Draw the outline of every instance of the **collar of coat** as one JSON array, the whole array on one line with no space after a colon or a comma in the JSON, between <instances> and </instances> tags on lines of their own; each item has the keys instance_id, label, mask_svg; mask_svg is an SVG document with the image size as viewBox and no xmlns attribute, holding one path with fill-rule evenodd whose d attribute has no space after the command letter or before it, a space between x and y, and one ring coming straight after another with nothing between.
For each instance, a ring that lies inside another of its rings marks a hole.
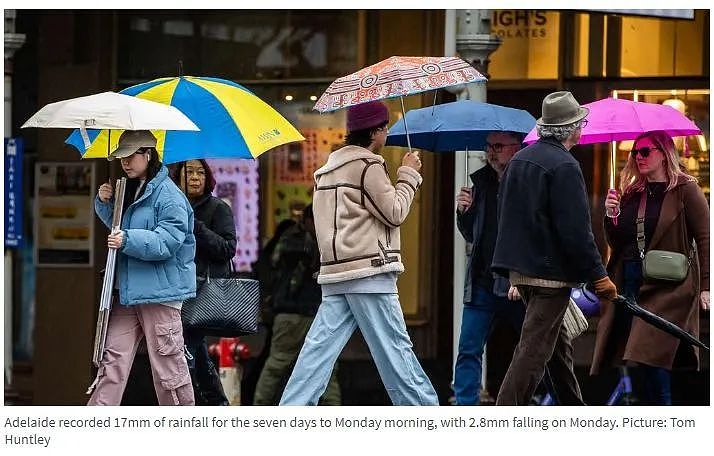
<instances>
[{"instance_id":1,"label":"collar of coat","mask_svg":"<svg viewBox=\"0 0 714 456\"><path fill-rule=\"evenodd\" d=\"M332 171L350 162L367 159L384 163L383 157L363 147L351 145L347 145L331 153L325 165L318 169L314 174L315 178Z\"/></svg>"},{"instance_id":2,"label":"collar of coat","mask_svg":"<svg viewBox=\"0 0 714 456\"><path fill-rule=\"evenodd\" d=\"M168 171L167 166L163 165L159 171L153 179L146 184L146 188L144 192L141 197L132 203L132 205L136 204L141 201L147 198L168 176Z\"/></svg>"}]
</instances>

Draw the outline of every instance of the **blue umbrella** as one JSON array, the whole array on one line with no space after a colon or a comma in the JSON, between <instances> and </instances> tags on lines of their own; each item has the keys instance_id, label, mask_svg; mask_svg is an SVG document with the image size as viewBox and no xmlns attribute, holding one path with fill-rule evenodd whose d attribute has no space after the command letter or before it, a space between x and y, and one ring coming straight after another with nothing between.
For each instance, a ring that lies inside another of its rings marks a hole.
<instances>
[{"instance_id":1,"label":"blue umbrella","mask_svg":"<svg viewBox=\"0 0 714 456\"><path fill-rule=\"evenodd\" d=\"M436 152L447 152L463 150L485 150L487 134L496 131L508 131L526 134L536 125L536 119L528 111L468 100L454 102L412 110L406 113L409 138L413 147ZM404 119L400 119L389 131L386 145L408 146Z\"/></svg>"}]
</instances>

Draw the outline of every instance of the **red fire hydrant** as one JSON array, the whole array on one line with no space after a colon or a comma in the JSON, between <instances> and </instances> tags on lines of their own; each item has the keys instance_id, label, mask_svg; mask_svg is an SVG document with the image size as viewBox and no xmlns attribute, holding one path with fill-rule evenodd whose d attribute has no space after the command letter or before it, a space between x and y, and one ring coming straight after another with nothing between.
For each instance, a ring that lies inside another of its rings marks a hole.
<instances>
[{"instance_id":1,"label":"red fire hydrant","mask_svg":"<svg viewBox=\"0 0 714 456\"><path fill-rule=\"evenodd\" d=\"M209 348L210 355L218 359L219 374L224 391L230 405L240 405L241 401L241 383L243 372L242 362L250 357L250 351L248 346L237 338L221 338L217 344L212 344Z\"/></svg>"}]
</instances>

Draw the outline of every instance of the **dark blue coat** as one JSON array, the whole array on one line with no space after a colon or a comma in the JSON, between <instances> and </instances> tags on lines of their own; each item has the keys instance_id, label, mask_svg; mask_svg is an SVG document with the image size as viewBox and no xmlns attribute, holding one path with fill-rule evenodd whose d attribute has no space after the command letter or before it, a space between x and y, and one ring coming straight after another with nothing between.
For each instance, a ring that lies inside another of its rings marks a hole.
<instances>
[{"instance_id":1,"label":"dark blue coat","mask_svg":"<svg viewBox=\"0 0 714 456\"><path fill-rule=\"evenodd\" d=\"M592 234L587 192L579 163L559 141L551 138L542 139L518 152L509 163L499 186L498 217L498 236L492 266L495 272L507 277L510 270L535 278L581 283L597 280L607 275Z\"/></svg>"}]
</instances>

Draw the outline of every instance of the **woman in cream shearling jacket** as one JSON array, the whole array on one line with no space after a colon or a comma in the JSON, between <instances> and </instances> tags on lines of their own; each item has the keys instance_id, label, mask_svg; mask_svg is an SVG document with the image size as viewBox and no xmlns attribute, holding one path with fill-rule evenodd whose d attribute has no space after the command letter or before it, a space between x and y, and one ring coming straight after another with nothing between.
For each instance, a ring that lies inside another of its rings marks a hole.
<instances>
[{"instance_id":1,"label":"woman in cream shearling jacket","mask_svg":"<svg viewBox=\"0 0 714 456\"><path fill-rule=\"evenodd\" d=\"M403 316L396 286L397 274L404 271L400 253L400 226L407 217L413 199L422 179L419 173L421 163L416 153L409 153L404 156L396 185L392 184L382 157L376 154L385 144L389 114L382 102L369 102L349 108L347 115L347 145L331 154L326 164L315 173L316 188L312 202L321 263L318 279L322 289L322 301L298 358L279 405L315 405L324 391L337 358L354 331L359 327L366 341L392 403L396 405L438 405L437 395L414 354Z\"/></svg>"}]
</instances>

